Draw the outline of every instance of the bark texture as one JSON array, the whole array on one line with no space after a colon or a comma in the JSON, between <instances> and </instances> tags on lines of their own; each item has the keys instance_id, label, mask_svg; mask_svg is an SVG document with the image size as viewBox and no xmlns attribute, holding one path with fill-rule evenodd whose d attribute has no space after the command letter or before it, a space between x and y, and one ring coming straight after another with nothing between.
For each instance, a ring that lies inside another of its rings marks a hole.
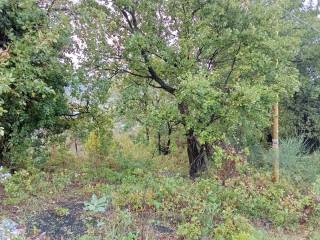
<instances>
[{"instance_id":1,"label":"bark texture","mask_svg":"<svg viewBox=\"0 0 320 240\"><path fill-rule=\"evenodd\" d=\"M191 178L194 178L200 175L201 173L202 172L207 170L207 149L205 144L200 144L197 138L194 134L192 130L190 130L187 137L187 147L189 162L189 174Z\"/></svg>"}]
</instances>

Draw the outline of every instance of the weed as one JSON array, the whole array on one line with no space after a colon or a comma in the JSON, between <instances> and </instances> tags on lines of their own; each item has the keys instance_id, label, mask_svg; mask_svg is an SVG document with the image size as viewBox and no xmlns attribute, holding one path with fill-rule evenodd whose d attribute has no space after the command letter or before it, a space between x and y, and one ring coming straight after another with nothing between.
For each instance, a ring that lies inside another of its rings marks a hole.
<instances>
[{"instance_id":1,"label":"weed","mask_svg":"<svg viewBox=\"0 0 320 240\"><path fill-rule=\"evenodd\" d=\"M105 212L107 208L107 207L111 202L111 197L104 196L100 198L99 198L94 194L93 194L90 201L84 203L85 207L84 206L84 210L90 211L96 213L101 212Z\"/></svg>"},{"instance_id":2,"label":"weed","mask_svg":"<svg viewBox=\"0 0 320 240\"><path fill-rule=\"evenodd\" d=\"M63 217L69 215L70 211L68 208L59 207L55 209L55 212L58 216Z\"/></svg>"}]
</instances>

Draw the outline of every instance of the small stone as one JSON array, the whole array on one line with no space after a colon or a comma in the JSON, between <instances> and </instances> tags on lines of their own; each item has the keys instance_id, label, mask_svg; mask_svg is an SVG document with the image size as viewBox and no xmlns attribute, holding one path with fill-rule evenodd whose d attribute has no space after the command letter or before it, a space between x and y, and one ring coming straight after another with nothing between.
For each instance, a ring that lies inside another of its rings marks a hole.
<instances>
[{"instance_id":1,"label":"small stone","mask_svg":"<svg viewBox=\"0 0 320 240\"><path fill-rule=\"evenodd\" d=\"M172 233L175 231L171 228L163 225L155 224L154 223L153 227L155 230L161 233Z\"/></svg>"},{"instance_id":2,"label":"small stone","mask_svg":"<svg viewBox=\"0 0 320 240\"><path fill-rule=\"evenodd\" d=\"M23 230L19 228L19 226L17 223L10 219L3 219L0 223L0 240L9 240L14 239L19 236L23 235Z\"/></svg>"},{"instance_id":3,"label":"small stone","mask_svg":"<svg viewBox=\"0 0 320 240\"><path fill-rule=\"evenodd\" d=\"M11 177L11 174L7 172L4 172L4 169L1 165L0 168L0 183L4 183L5 181L6 180Z\"/></svg>"}]
</instances>

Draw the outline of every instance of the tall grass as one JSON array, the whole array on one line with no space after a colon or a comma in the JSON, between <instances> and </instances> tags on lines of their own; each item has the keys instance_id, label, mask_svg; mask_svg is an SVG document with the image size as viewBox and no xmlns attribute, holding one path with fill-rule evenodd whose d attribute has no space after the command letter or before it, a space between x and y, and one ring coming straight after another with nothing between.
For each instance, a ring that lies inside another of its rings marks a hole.
<instances>
[{"instance_id":1,"label":"tall grass","mask_svg":"<svg viewBox=\"0 0 320 240\"><path fill-rule=\"evenodd\" d=\"M306 182L311 183L315 181L318 175L320 175L320 152L318 151L311 154L309 153L309 149L307 144L302 137L296 137L294 138L288 138L280 141L279 156L281 172L286 176L297 182ZM270 169L272 165L272 161L274 154L272 149L265 150L259 145L253 146L250 158L250 162L260 168L266 168Z\"/></svg>"}]
</instances>

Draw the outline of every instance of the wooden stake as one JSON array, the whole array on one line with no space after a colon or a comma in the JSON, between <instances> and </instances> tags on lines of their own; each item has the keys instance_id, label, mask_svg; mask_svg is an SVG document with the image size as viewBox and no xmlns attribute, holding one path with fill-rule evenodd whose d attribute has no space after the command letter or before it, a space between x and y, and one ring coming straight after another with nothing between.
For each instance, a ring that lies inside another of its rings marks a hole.
<instances>
[{"instance_id":1,"label":"wooden stake","mask_svg":"<svg viewBox=\"0 0 320 240\"><path fill-rule=\"evenodd\" d=\"M278 103L277 103L273 105L272 110L272 115L273 120L272 129L272 148L274 152L273 159L273 170L272 181L274 182L278 182L280 177L279 160L279 112Z\"/></svg>"}]
</instances>

